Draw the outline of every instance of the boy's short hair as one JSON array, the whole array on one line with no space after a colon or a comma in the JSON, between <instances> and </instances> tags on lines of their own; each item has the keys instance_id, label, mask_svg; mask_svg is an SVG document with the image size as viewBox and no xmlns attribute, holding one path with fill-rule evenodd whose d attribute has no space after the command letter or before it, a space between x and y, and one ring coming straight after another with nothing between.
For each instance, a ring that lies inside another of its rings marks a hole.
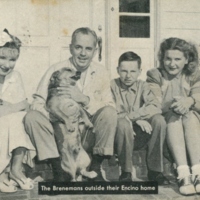
<instances>
[{"instance_id":1,"label":"boy's short hair","mask_svg":"<svg viewBox=\"0 0 200 200\"><path fill-rule=\"evenodd\" d=\"M139 56L135 53L131 51L129 51L124 53L119 57L118 64L118 68L120 66L121 62L126 61L137 61L138 63L139 70L141 67L141 57Z\"/></svg>"},{"instance_id":2,"label":"boy's short hair","mask_svg":"<svg viewBox=\"0 0 200 200\"><path fill-rule=\"evenodd\" d=\"M94 36L95 41L94 46L96 47L98 40L98 36L97 38L96 32L87 27L82 27L77 29L73 32L71 40L71 45L75 39L77 34L79 33L86 34L84 35L92 34L93 38Z\"/></svg>"}]
</instances>

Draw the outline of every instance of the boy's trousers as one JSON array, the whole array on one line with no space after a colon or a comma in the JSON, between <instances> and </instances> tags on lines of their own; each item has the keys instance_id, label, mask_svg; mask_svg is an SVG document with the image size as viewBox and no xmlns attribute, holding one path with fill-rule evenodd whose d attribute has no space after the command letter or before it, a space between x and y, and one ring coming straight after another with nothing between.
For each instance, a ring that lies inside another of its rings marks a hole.
<instances>
[{"instance_id":1,"label":"boy's trousers","mask_svg":"<svg viewBox=\"0 0 200 200\"><path fill-rule=\"evenodd\" d=\"M162 115L158 114L152 117L148 120L145 121L147 121L151 124L152 128L152 130L151 134L149 134L145 132L135 123L132 124L132 128L130 124L125 118L119 118L118 121L116 134L115 139L115 153L118 155L119 163L123 171L128 172L132 172L132 164L133 166L132 160L133 150L139 150L146 146L148 147L147 150L147 163L148 169L153 171L162 172L163 170L163 145L166 133L166 123ZM137 134L136 135L135 137L133 133Z\"/></svg>"}]
</instances>

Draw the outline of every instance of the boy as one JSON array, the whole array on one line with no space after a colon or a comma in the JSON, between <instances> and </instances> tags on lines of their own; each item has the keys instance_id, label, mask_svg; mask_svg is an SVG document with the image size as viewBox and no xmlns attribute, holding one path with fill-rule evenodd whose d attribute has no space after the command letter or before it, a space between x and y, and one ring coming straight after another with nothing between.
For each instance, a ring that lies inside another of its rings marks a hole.
<instances>
[{"instance_id":1,"label":"boy","mask_svg":"<svg viewBox=\"0 0 200 200\"><path fill-rule=\"evenodd\" d=\"M161 107L156 98L150 90L147 83L138 79L141 72L141 58L133 52L125 52L120 56L117 69L119 76L120 77L111 81L111 89L115 101L118 114L118 122L115 140L115 150L118 156L120 167L121 165L122 172L118 181L132 181L131 173L132 171L132 154L133 150L139 150L148 144L147 162L148 170L148 179L152 181L157 181L159 185L165 185L170 183L162 174L163 168L163 144L166 133L166 124L164 119L161 115Z\"/></svg>"}]
</instances>

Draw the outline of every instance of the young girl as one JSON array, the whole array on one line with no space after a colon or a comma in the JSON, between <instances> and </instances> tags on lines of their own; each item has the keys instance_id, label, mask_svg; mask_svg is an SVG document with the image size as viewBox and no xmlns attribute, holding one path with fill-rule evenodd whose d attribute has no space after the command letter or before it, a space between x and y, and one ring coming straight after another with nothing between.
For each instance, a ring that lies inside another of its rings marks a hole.
<instances>
[{"instance_id":1,"label":"young girl","mask_svg":"<svg viewBox=\"0 0 200 200\"><path fill-rule=\"evenodd\" d=\"M34 185L32 181L25 176L22 171L23 166L22 165L23 162L28 164L32 167L32 159L35 155L35 150L29 138L24 129L23 122L23 118L26 113L25 111L28 105L26 99L24 90L21 78L19 72L13 70L16 62L19 56L21 43L19 39L9 34L9 32L5 29L2 34L2 36L0 39L0 175L3 177L9 166L9 177L12 181L5 180L0 182L0 192L14 192L18 189L13 185L19 185L21 189L28 190L32 189Z\"/></svg>"},{"instance_id":2,"label":"young girl","mask_svg":"<svg viewBox=\"0 0 200 200\"><path fill-rule=\"evenodd\" d=\"M159 56L160 67L147 72L147 81L150 85L152 90L156 95L162 104L162 111L167 123L167 142L175 161L177 167L179 190L182 195L190 195L196 193L200 193L200 120L200 72L198 68L198 54L194 45L192 45L184 40L177 38L170 38L162 42L160 47Z\"/></svg>"}]
</instances>

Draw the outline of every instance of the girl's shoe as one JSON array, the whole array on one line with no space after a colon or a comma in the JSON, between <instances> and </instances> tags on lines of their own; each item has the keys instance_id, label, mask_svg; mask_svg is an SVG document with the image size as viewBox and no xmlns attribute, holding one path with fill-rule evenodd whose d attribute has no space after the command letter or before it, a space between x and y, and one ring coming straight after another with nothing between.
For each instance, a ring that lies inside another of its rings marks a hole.
<instances>
[{"instance_id":1,"label":"girl's shoe","mask_svg":"<svg viewBox=\"0 0 200 200\"><path fill-rule=\"evenodd\" d=\"M17 179L10 173L10 179L16 182L21 189L24 190L32 190L34 188L34 184L33 180L29 178L25 178Z\"/></svg>"},{"instance_id":2,"label":"girl's shoe","mask_svg":"<svg viewBox=\"0 0 200 200\"><path fill-rule=\"evenodd\" d=\"M18 180L20 179L14 180L18 185L19 185L22 190L32 190L34 187L33 181L29 178L24 179L22 178L23 179Z\"/></svg>"},{"instance_id":3,"label":"girl's shoe","mask_svg":"<svg viewBox=\"0 0 200 200\"><path fill-rule=\"evenodd\" d=\"M17 187L18 185L14 180L10 179L10 180L7 179L3 181L6 185L10 186L14 186Z\"/></svg>"},{"instance_id":4,"label":"girl's shoe","mask_svg":"<svg viewBox=\"0 0 200 200\"><path fill-rule=\"evenodd\" d=\"M200 175L196 175L194 181L194 185L196 192L196 193L200 194Z\"/></svg>"},{"instance_id":5,"label":"girl's shoe","mask_svg":"<svg viewBox=\"0 0 200 200\"><path fill-rule=\"evenodd\" d=\"M191 175L189 176L188 176L178 180L179 190L179 192L183 195L187 196L192 195L196 193L195 188L193 184Z\"/></svg>"},{"instance_id":6,"label":"girl's shoe","mask_svg":"<svg viewBox=\"0 0 200 200\"><path fill-rule=\"evenodd\" d=\"M0 192L8 193L12 193L17 192L17 188L15 186L7 184L6 182L0 182Z\"/></svg>"}]
</instances>

